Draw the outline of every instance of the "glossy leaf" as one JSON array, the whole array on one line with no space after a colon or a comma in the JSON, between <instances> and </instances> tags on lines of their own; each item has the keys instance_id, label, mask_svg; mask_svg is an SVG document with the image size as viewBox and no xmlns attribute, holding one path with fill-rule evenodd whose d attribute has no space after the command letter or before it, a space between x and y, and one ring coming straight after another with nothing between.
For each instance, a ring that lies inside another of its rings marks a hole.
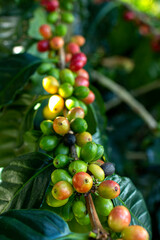
<instances>
[{"instance_id":1,"label":"glossy leaf","mask_svg":"<svg viewBox=\"0 0 160 240\"><path fill-rule=\"evenodd\" d=\"M151 221L149 213L146 206L145 202L141 193L137 189L129 178L125 177L121 177L117 175L114 175L106 179L110 179L116 181L120 186L121 192L119 196L117 198L113 199L113 202L115 206L120 205L122 205L128 208L131 214L132 219L131 221L131 225L140 225L146 229L151 237L152 235L151 225Z\"/></svg>"},{"instance_id":2,"label":"glossy leaf","mask_svg":"<svg viewBox=\"0 0 160 240\"><path fill-rule=\"evenodd\" d=\"M9 166L3 169L1 177L2 181L0 184L0 212L2 213L10 209L22 209L36 208L40 207L44 197L47 188L50 181L50 176L53 169L52 158L46 155L41 153L31 153L18 157L11 162Z\"/></svg>"},{"instance_id":3,"label":"glossy leaf","mask_svg":"<svg viewBox=\"0 0 160 240\"><path fill-rule=\"evenodd\" d=\"M30 76L33 74L41 62L41 60L31 55L27 54L21 54L17 55L13 55L9 57L5 58L0 61L0 89L0 107L1 107L8 104L12 102L16 95L18 93L22 90L28 81Z\"/></svg>"},{"instance_id":4,"label":"glossy leaf","mask_svg":"<svg viewBox=\"0 0 160 240\"><path fill-rule=\"evenodd\" d=\"M61 218L57 215L56 214L49 211L41 210L12 210L0 216L0 239L3 240L13 240L18 239L33 240L37 239L38 240L51 240L58 239L65 240L69 239L82 240L87 240L88 238L88 234L80 234L72 233L69 229L67 223Z\"/></svg>"}]
</instances>

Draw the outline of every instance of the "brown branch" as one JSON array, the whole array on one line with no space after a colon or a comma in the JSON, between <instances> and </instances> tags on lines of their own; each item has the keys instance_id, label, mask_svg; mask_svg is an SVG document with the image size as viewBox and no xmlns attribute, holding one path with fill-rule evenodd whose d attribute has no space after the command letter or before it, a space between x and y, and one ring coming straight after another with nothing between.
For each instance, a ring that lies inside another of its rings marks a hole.
<instances>
[{"instance_id":1,"label":"brown branch","mask_svg":"<svg viewBox=\"0 0 160 240\"><path fill-rule=\"evenodd\" d=\"M59 58L60 58L59 62L59 66L61 70L65 68L65 52L63 46L59 51Z\"/></svg>"},{"instance_id":2,"label":"brown branch","mask_svg":"<svg viewBox=\"0 0 160 240\"><path fill-rule=\"evenodd\" d=\"M92 78L96 79L99 83L113 92L121 99L130 106L132 110L138 114L145 122L152 131L156 131L158 128L158 123L153 117L145 108L142 104L135 99L128 91L118 84L114 82L110 79L107 77L96 71L92 71L91 74Z\"/></svg>"}]
</instances>

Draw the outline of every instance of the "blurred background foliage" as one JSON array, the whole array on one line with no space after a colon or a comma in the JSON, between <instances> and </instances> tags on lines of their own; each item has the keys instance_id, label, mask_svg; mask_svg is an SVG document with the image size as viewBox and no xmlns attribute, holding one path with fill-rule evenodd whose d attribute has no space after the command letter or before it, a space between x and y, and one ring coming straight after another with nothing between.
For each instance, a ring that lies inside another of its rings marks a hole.
<instances>
[{"instance_id":1,"label":"blurred background foliage","mask_svg":"<svg viewBox=\"0 0 160 240\"><path fill-rule=\"evenodd\" d=\"M88 57L88 63L86 68L93 76L93 69L107 77L114 83L118 83L136 98L147 110L159 124L160 118L160 39L160 2L151 0L123 0L119 1L95 0L91 1L83 0L75 1L75 11L76 20L69 33L78 34L83 34L86 38L86 44L83 49ZM93 77L91 81L94 86L99 92L105 104L105 111L99 111L98 106L95 106L100 121L102 112L107 116L106 135L108 138L105 148L107 149L109 160L115 163L117 174L130 177L139 190L141 191L145 199L153 221L153 240L160 240L160 136L159 131L152 131L137 113L121 100L119 95L117 95L104 86L101 81L97 80ZM16 54L26 52L39 58L36 48L37 33L33 30L45 21L45 14L42 9L37 8L38 4L37 1L16 0L0 1L0 58L7 57L11 54ZM33 76L31 71L29 80L14 97L14 102L7 107L2 108L0 115L0 122L3 132L1 139L0 156L4 160L2 166L9 164L10 159L24 152L28 152L34 149L27 143L17 149L15 140L19 130L19 123L15 121L17 118L21 121L28 106L33 102L35 95L43 94L40 84L42 77L36 73ZM128 11L134 13L134 17L130 18L125 16ZM10 156L6 155L6 149L12 149L13 153L10 150ZM0 68L3 69L3 59ZM6 122L9 117L10 121Z\"/></svg>"}]
</instances>

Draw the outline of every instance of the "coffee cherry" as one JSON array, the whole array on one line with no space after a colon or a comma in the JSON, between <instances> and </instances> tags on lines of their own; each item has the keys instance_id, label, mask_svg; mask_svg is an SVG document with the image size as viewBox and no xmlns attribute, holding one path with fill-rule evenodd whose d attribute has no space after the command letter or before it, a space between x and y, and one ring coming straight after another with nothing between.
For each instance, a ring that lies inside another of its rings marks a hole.
<instances>
[{"instance_id":1,"label":"coffee cherry","mask_svg":"<svg viewBox=\"0 0 160 240\"><path fill-rule=\"evenodd\" d=\"M73 42L69 43L68 42L66 49L68 53L75 54L79 52L80 52L80 50L79 46L75 43L71 43Z\"/></svg>"},{"instance_id":2,"label":"coffee cherry","mask_svg":"<svg viewBox=\"0 0 160 240\"><path fill-rule=\"evenodd\" d=\"M76 35L72 37L71 41L75 43L79 46L81 47L82 46L85 44L85 38L83 36L79 35Z\"/></svg>"},{"instance_id":3,"label":"coffee cherry","mask_svg":"<svg viewBox=\"0 0 160 240\"><path fill-rule=\"evenodd\" d=\"M49 120L45 120L41 122L40 127L40 128L44 135L48 135L53 134L54 130L53 132L53 121Z\"/></svg>"},{"instance_id":4,"label":"coffee cherry","mask_svg":"<svg viewBox=\"0 0 160 240\"><path fill-rule=\"evenodd\" d=\"M88 109L85 103L84 103L80 100L78 100L79 104L80 107L83 108L85 115L87 114L88 110Z\"/></svg>"},{"instance_id":5,"label":"coffee cherry","mask_svg":"<svg viewBox=\"0 0 160 240\"><path fill-rule=\"evenodd\" d=\"M95 203L95 207L98 213L99 214L103 216L108 216L113 208L113 204L111 200L110 199L106 199L99 196L97 198L96 196Z\"/></svg>"},{"instance_id":6,"label":"coffee cherry","mask_svg":"<svg viewBox=\"0 0 160 240\"><path fill-rule=\"evenodd\" d=\"M68 11L72 11L73 9L73 3L69 1L62 1L61 4L61 8Z\"/></svg>"},{"instance_id":7,"label":"coffee cherry","mask_svg":"<svg viewBox=\"0 0 160 240\"><path fill-rule=\"evenodd\" d=\"M88 142L83 146L82 146L80 154L81 159L85 161L85 162L89 162L93 161L95 156L97 152L97 145L93 142Z\"/></svg>"},{"instance_id":8,"label":"coffee cherry","mask_svg":"<svg viewBox=\"0 0 160 240\"><path fill-rule=\"evenodd\" d=\"M118 195L119 197L120 192L120 188L119 184L112 180L107 180L103 182L99 185L98 190L98 192L101 197L109 199L113 199L117 197Z\"/></svg>"},{"instance_id":9,"label":"coffee cherry","mask_svg":"<svg viewBox=\"0 0 160 240\"><path fill-rule=\"evenodd\" d=\"M64 41L62 37L56 36L57 37L53 37L50 41L50 45L52 49L57 50L58 50L63 47L64 43Z\"/></svg>"},{"instance_id":10,"label":"coffee cherry","mask_svg":"<svg viewBox=\"0 0 160 240\"><path fill-rule=\"evenodd\" d=\"M76 61L80 61L83 62L84 66L86 64L87 60L87 58L85 54L81 52L79 53L77 53L73 55L71 61L76 62ZM78 71L78 70L77 69L77 71Z\"/></svg>"},{"instance_id":11,"label":"coffee cherry","mask_svg":"<svg viewBox=\"0 0 160 240\"><path fill-rule=\"evenodd\" d=\"M45 52L49 50L50 49L49 45L49 41L47 40L40 40L37 44L37 50L40 52Z\"/></svg>"},{"instance_id":12,"label":"coffee cherry","mask_svg":"<svg viewBox=\"0 0 160 240\"><path fill-rule=\"evenodd\" d=\"M67 32L67 26L63 24L58 24L55 28L55 35L58 36L65 36Z\"/></svg>"},{"instance_id":13,"label":"coffee cherry","mask_svg":"<svg viewBox=\"0 0 160 240\"><path fill-rule=\"evenodd\" d=\"M105 175L105 177L111 175L115 172L115 167L113 163L109 162L105 163L104 162L101 166L101 167L104 171Z\"/></svg>"},{"instance_id":14,"label":"coffee cherry","mask_svg":"<svg viewBox=\"0 0 160 240\"><path fill-rule=\"evenodd\" d=\"M61 215L64 220L68 222L69 221L71 221L74 217L74 215L72 209L72 202L70 201L66 204L65 205L62 209L61 211Z\"/></svg>"},{"instance_id":15,"label":"coffee cherry","mask_svg":"<svg viewBox=\"0 0 160 240\"><path fill-rule=\"evenodd\" d=\"M51 28L48 24L44 24L40 26L39 31L42 36L46 39L50 39L52 36L52 29Z\"/></svg>"},{"instance_id":16,"label":"coffee cherry","mask_svg":"<svg viewBox=\"0 0 160 240\"><path fill-rule=\"evenodd\" d=\"M76 133L81 133L87 130L88 126L87 122L85 122L87 121L81 118L76 118L72 120L70 124L72 130Z\"/></svg>"},{"instance_id":17,"label":"coffee cherry","mask_svg":"<svg viewBox=\"0 0 160 240\"><path fill-rule=\"evenodd\" d=\"M61 20L66 23L70 23L69 24L73 22L74 21L74 17L72 13L66 12L62 12L61 16Z\"/></svg>"},{"instance_id":18,"label":"coffee cherry","mask_svg":"<svg viewBox=\"0 0 160 240\"><path fill-rule=\"evenodd\" d=\"M85 145L87 142L91 142L92 140L92 135L88 132L82 132L84 133L77 134L76 137L76 141L77 145L81 147Z\"/></svg>"},{"instance_id":19,"label":"coffee cherry","mask_svg":"<svg viewBox=\"0 0 160 240\"><path fill-rule=\"evenodd\" d=\"M78 86L80 87L76 87L74 91L75 98L76 97L79 99L83 99L88 96L88 95L90 91L88 87L82 86Z\"/></svg>"},{"instance_id":20,"label":"coffee cherry","mask_svg":"<svg viewBox=\"0 0 160 240\"><path fill-rule=\"evenodd\" d=\"M57 0L49 0L44 2L46 3L42 5L46 8L46 9L48 12L52 12L56 10L59 6L59 1Z\"/></svg>"},{"instance_id":21,"label":"coffee cherry","mask_svg":"<svg viewBox=\"0 0 160 240\"><path fill-rule=\"evenodd\" d=\"M123 240L149 240L149 235L147 231L143 227L136 225L131 225L133 226L129 226L125 228L122 232L122 236Z\"/></svg>"},{"instance_id":22,"label":"coffee cherry","mask_svg":"<svg viewBox=\"0 0 160 240\"><path fill-rule=\"evenodd\" d=\"M52 113L59 113L63 110L64 106L64 101L62 97L58 95L52 95L54 96L50 97L48 104L49 108Z\"/></svg>"},{"instance_id":23,"label":"coffee cherry","mask_svg":"<svg viewBox=\"0 0 160 240\"><path fill-rule=\"evenodd\" d=\"M70 97L72 95L73 91L73 86L69 83L66 82L62 84L59 86L58 92L61 97L66 98Z\"/></svg>"},{"instance_id":24,"label":"coffee cherry","mask_svg":"<svg viewBox=\"0 0 160 240\"><path fill-rule=\"evenodd\" d=\"M52 189L52 194L55 199L59 200L63 200L68 198L73 194L73 190L72 186L69 182L65 181L59 181L61 182L57 182Z\"/></svg>"},{"instance_id":25,"label":"coffee cherry","mask_svg":"<svg viewBox=\"0 0 160 240\"><path fill-rule=\"evenodd\" d=\"M67 117L70 122L72 119L79 118L84 118L85 114L83 109L80 107L75 107L73 108L68 112Z\"/></svg>"},{"instance_id":26,"label":"coffee cherry","mask_svg":"<svg viewBox=\"0 0 160 240\"><path fill-rule=\"evenodd\" d=\"M87 165L84 161L78 160L71 162L68 169L70 173L72 176L79 172L87 172Z\"/></svg>"},{"instance_id":27,"label":"coffee cherry","mask_svg":"<svg viewBox=\"0 0 160 240\"><path fill-rule=\"evenodd\" d=\"M64 142L67 146L71 146L75 144L76 140L76 138L74 134L71 134L69 133L63 136L65 137L63 138Z\"/></svg>"},{"instance_id":28,"label":"coffee cherry","mask_svg":"<svg viewBox=\"0 0 160 240\"><path fill-rule=\"evenodd\" d=\"M87 97L83 98L82 100L86 105L87 103L87 105L92 103L95 99L95 95L90 89L90 91Z\"/></svg>"},{"instance_id":29,"label":"coffee cherry","mask_svg":"<svg viewBox=\"0 0 160 240\"><path fill-rule=\"evenodd\" d=\"M38 68L37 70L38 74L42 75L47 73L52 69L53 65L54 64L46 63L42 63Z\"/></svg>"},{"instance_id":30,"label":"coffee cherry","mask_svg":"<svg viewBox=\"0 0 160 240\"><path fill-rule=\"evenodd\" d=\"M97 160L92 163L99 165L97 166L102 166L100 165L105 164L103 163L105 162L100 159ZM103 168L103 170L104 170L104 169Z\"/></svg>"},{"instance_id":31,"label":"coffee cherry","mask_svg":"<svg viewBox=\"0 0 160 240\"><path fill-rule=\"evenodd\" d=\"M53 171L51 175L51 179L53 184L55 184L60 181L66 181L72 184L72 178L66 170L62 169L57 169Z\"/></svg>"},{"instance_id":32,"label":"coffee cherry","mask_svg":"<svg viewBox=\"0 0 160 240\"><path fill-rule=\"evenodd\" d=\"M102 145L98 144L97 145L97 152L94 158L94 160L97 160L101 158L104 153L104 147Z\"/></svg>"},{"instance_id":33,"label":"coffee cherry","mask_svg":"<svg viewBox=\"0 0 160 240\"><path fill-rule=\"evenodd\" d=\"M67 118L63 117L57 117L53 122L53 128L56 133L60 135L64 135L68 133L70 129L70 124Z\"/></svg>"},{"instance_id":34,"label":"coffee cherry","mask_svg":"<svg viewBox=\"0 0 160 240\"><path fill-rule=\"evenodd\" d=\"M85 193L89 191L92 187L93 183L93 179L92 178L88 173L84 172L80 172L76 173L73 177L72 182L74 187L77 192L81 193Z\"/></svg>"},{"instance_id":35,"label":"coffee cherry","mask_svg":"<svg viewBox=\"0 0 160 240\"><path fill-rule=\"evenodd\" d=\"M56 78L55 78L51 76L48 76L44 78L43 77L42 84L43 87L48 93L53 94L57 93L59 85L59 83Z\"/></svg>"},{"instance_id":36,"label":"coffee cherry","mask_svg":"<svg viewBox=\"0 0 160 240\"><path fill-rule=\"evenodd\" d=\"M72 61L72 58L71 60L69 68L71 69L71 70L76 72L77 71L83 68L85 64L84 63L83 61L79 61L79 60Z\"/></svg>"},{"instance_id":37,"label":"coffee cherry","mask_svg":"<svg viewBox=\"0 0 160 240\"><path fill-rule=\"evenodd\" d=\"M58 145L55 150L55 156L59 155L57 154L61 154L68 155L69 153L69 147L67 146L63 143L62 143ZM52 126L53 128L53 125Z\"/></svg>"},{"instance_id":38,"label":"coffee cherry","mask_svg":"<svg viewBox=\"0 0 160 240\"><path fill-rule=\"evenodd\" d=\"M49 206L54 207L60 207L64 205L68 202L69 198L68 198L64 200L58 200L54 198L51 192L49 192L46 197L46 201Z\"/></svg>"},{"instance_id":39,"label":"coffee cherry","mask_svg":"<svg viewBox=\"0 0 160 240\"><path fill-rule=\"evenodd\" d=\"M87 79L88 80L89 80L89 76L88 72L84 69L80 69L77 73L77 77L82 77Z\"/></svg>"},{"instance_id":40,"label":"coffee cherry","mask_svg":"<svg viewBox=\"0 0 160 240\"><path fill-rule=\"evenodd\" d=\"M135 13L132 11L126 11L124 14L124 19L127 21L131 21L135 19Z\"/></svg>"},{"instance_id":41,"label":"coffee cherry","mask_svg":"<svg viewBox=\"0 0 160 240\"><path fill-rule=\"evenodd\" d=\"M71 84L73 86L75 82L75 78L74 75L71 70L66 68L67 69L64 69L60 71L60 79L62 83L66 83L66 82Z\"/></svg>"},{"instance_id":42,"label":"coffee cherry","mask_svg":"<svg viewBox=\"0 0 160 240\"><path fill-rule=\"evenodd\" d=\"M59 139L55 136L45 136L41 138L40 142L39 146L40 144L40 148L46 151L51 151L58 145L59 141Z\"/></svg>"},{"instance_id":43,"label":"coffee cherry","mask_svg":"<svg viewBox=\"0 0 160 240\"><path fill-rule=\"evenodd\" d=\"M73 208L73 212L75 216L76 217L80 218L85 217L86 213L86 209L87 210L85 205L84 202L80 201L76 201L73 203L72 210Z\"/></svg>"},{"instance_id":44,"label":"coffee cherry","mask_svg":"<svg viewBox=\"0 0 160 240\"><path fill-rule=\"evenodd\" d=\"M71 158L66 155L62 154L58 154L54 159L53 161L53 165L57 168L62 168L66 166L70 162Z\"/></svg>"},{"instance_id":45,"label":"coffee cherry","mask_svg":"<svg viewBox=\"0 0 160 240\"><path fill-rule=\"evenodd\" d=\"M42 113L44 118L44 119L51 120L55 119L56 118L58 113L51 112L48 106L45 106L43 109Z\"/></svg>"},{"instance_id":46,"label":"coffee cherry","mask_svg":"<svg viewBox=\"0 0 160 240\"><path fill-rule=\"evenodd\" d=\"M140 28L138 29L140 34L144 36L147 36L150 32L150 26L147 24L142 24L138 27Z\"/></svg>"},{"instance_id":47,"label":"coffee cherry","mask_svg":"<svg viewBox=\"0 0 160 240\"><path fill-rule=\"evenodd\" d=\"M51 68L49 72L48 70L48 75L49 75L57 79L58 80L59 80L59 76L60 72L58 68L52 68L52 70Z\"/></svg>"},{"instance_id":48,"label":"coffee cherry","mask_svg":"<svg viewBox=\"0 0 160 240\"><path fill-rule=\"evenodd\" d=\"M71 61L72 55L71 53L66 53L65 56L65 62L67 63Z\"/></svg>"},{"instance_id":49,"label":"coffee cherry","mask_svg":"<svg viewBox=\"0 0 160 240\"><path fill-rule=\"evenodd\" d=\"M49 23L56 23L57 22L59 17L59 13L57 12L52 12L48 14L47 19Z\"/></svg>"},{"instance_id":50,"label":"coffee cherry","mask_svg":"<svg viewBox=\"0 0 160 240\"><path fill-rule=\"evenodd\" d=\"M108 220L108 224L111 229L116 232L120 232L127 227L128 227L131 221L131 215L129 211L126 207L122 206L115 206L117 207L113 208L109 215Z\"/></svg>"},{"instance_id":51,"label":"coffee cherry","mask_svg":"<svg viewBox=\"0 0 160 240\"><path fill-rule=\"evenodd\" d=\"M75 107L78 107L79 106L79 102L75 97L71 97L69 98L65 101L65 105L68 110L70 110Z\"/></svg>"},{"instance_id":52,"label":"coffee cherry","mask_svg":"<svg viewBox=\"0 0 160 240\"><path fill-rule=\"evenodd\" d=\"M92 163L94 164L91 164L88 166L88 170L93 174L94 178L98 180L99 181L103 181L105 177L105 175L103 169L96 164Z\"/></svg>"},{"instance_id":53,"label":"coffee cherry","mask_svg":"<svg viewBox=\"0 0 160 240\"><path fill-rule=\"evenodd\" d=\"M88 213L87 215L84 216L86 217L80 218L76 217L76 221L81 225L86 225L90 224L90 220L89 215Z\"/></svg>"},{"instance_id":54,"label":"coffee cherry","mask_svg":"<svg viewBox=\"0 0 160 240\"><path fill-rule=\"evenodd\" d=\"M89 82L86 78L79 76L77 78L76 76L75 83L75 87L82 86L89 87Z\"/></svg>"}]
</instances>

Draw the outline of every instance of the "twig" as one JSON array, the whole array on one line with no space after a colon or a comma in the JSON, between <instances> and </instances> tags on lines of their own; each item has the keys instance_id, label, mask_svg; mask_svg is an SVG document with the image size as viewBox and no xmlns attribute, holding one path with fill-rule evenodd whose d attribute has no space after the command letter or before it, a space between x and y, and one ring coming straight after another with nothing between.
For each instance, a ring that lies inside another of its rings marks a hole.
<instances>
[{"instance_id":1,"label":"twig","mask_svg":"<svg viewBox=\"0 0 160 240\"><path fill-rule=\"evenodd\" d=\"M96 79L99 83L105 87L106 87L116 94L116 95L130 106L132 110L138 114L145 122L152 131L156 131L158 128L158 123L153 117L145 108L142 104L135 99L128 91L118 84L114 82L110 79L107 77L96 71L92 71L91 74L92 78Z\"/></svg>"},{"instance_id":2,"label":"twig","mask_svg":"<svg viewBox=\"0 0 160 240\"><path fill-rule=\"evenodd\" d=\"M146 85L141 87L134 90L130 90L132 91L130 92L134 97L138 97L149 92L158 89L156 88L160 88L160 80L156 80L158 81L155 81ZM116 107L123 102L122 99L121 99L118 97L114 97L114 98L105 103L106 109L107 112L113 108Z\"/></svg>"}]
</instances>

